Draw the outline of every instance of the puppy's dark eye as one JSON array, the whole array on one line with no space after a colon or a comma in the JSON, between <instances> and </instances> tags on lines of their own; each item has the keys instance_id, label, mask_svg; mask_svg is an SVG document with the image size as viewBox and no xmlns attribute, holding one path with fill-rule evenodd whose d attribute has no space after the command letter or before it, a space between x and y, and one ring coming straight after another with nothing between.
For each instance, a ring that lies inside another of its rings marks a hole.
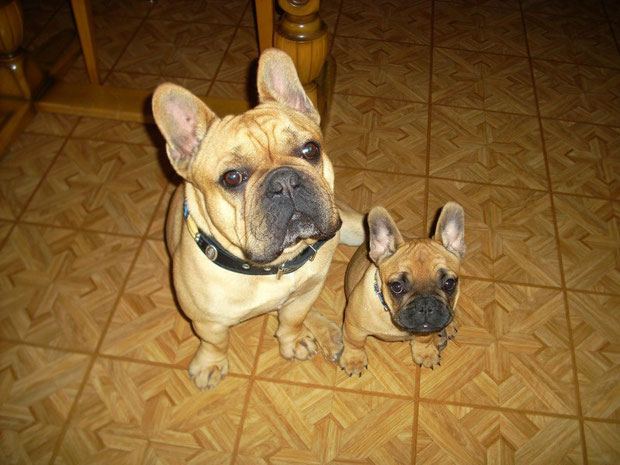
<instances>
[{"instance_id":1,"label":"puppy's dark eye","mask_svg":"<svg viewBox=\"0 0 620 465\"><path fill-rule=\"evenodd\" d=\"M393 282L389 284L390 291L395 295L401 294L404 290L404 289L403 285L399 282Z\"/></svg>"},{"instance_id":2,"label":"puppy's dark eye","mask_svg":"<svg viewBox=\"0 0 620 465\"><path fill-rule=\"evenodd\" d=\"M447 292L450 292L454 290L456 286L457 282L457 280L455 279L449 278L451 279L447 279L442 285L442 289Z\"/></svg>"},{"instance_id":3,"label":"puppy's dark eye","mask_svg":"<svg viewBox=\"0 0 620 465\"><path fill-rule=\"evenodd\" d=\"M321 151L320 147L317 142L312 141L308 141L302 148L300 152L301 157L309 161L314 161L318 159Z\"/></svg>"},{"instance_id":4,"label":"puppy's dark eye","mask_svg":"<svg viewBox=\"0 0 620 465\"><path fill-rule=\"evenodd\" d=\"M225 173L222 177L222 182L228 187L237 187L242 184L245 179L244 178L243 174L236 170L232 170Z\"/></svg>"}]
</instances>

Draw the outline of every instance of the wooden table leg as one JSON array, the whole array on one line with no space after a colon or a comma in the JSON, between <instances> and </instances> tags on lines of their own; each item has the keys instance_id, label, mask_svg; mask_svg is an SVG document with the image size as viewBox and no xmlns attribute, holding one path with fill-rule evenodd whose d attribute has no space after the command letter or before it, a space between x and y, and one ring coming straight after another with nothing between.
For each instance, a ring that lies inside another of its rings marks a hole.
<instances>
[{"instance_id":1,"label":"wooden table leg","mask_svg":"<svg viewBox=\"0 0 620 465\"><path fill-rule=\"evenodd\" d=\"M257 28L258 33L259 49L261 53L266 49L273 46L274 22L274 7L273 0L255 0L255 5Z\"/></svg>"},{"instance_id":2,"label":"wooden table leg","mask_svg":"<svg viewBox=\"0 0 620 465\"><path fill-rule=\"evenodd\" d=\"M91 83L97 85L101 85L97 65L96 51L94 37L94 26L91 7L90 0L71 0L72 9L76 22L77 30L79 36L89 78Z\"/></svg>"}]
</instances>

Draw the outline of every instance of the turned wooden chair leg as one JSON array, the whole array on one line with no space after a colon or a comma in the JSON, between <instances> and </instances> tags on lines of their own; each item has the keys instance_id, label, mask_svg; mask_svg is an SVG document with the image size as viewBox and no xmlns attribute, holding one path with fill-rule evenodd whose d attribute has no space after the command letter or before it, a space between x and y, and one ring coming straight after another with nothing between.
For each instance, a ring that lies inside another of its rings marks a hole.
<instances>
[{"instance_id":1,"label":"turned wooden chair leg","mask_svg":"<svg viewBox=\"0 0 620 465\"><path fill-rule=\"evenodd\" d=\"M325 67L328 53L328 33L326 25L319 16L319 0L277 0L284 12L275 32L273 43L275 47L285 51L293 58L301 81L308 95L318 109L322 117L325 113L327 104L325 98L320 95L328 93L326 89L321 89L318 83L327 81L323 79L319 79Z\"/></svg>"},{"instance_id":2,"label":"turned wooden chair leg","mask_svg":"<svg viewBox=\"0 0 620 465\"><path fill-rule=\"evenodd\" d=\"M21 8L17 0L0 1L0 96L5 97L18 98L26 100L32 100L43 81L43 74L34 61L30 60L22 47L23 39L23 16Z\"/></svg>"}]
</instances>

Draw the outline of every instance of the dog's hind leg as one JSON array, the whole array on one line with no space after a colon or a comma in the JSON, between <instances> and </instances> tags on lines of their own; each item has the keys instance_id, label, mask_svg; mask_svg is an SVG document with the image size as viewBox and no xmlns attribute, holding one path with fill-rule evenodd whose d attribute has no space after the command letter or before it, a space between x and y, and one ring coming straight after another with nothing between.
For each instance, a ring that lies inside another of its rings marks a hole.
<instances>
[{"instance_id":1,"label":"dog's hind leg","mask_svg":"<svg viewBox=\"0 0 620 465\"><path fill-rule=\"evenodd\" d=\"M343 350L342 333L340 328L334 323L321 314L318 310L312 308L305 319L304 324L310 331L315 338L317 343L321 349L325 358L329 361L336 362L340 356Z\"/></svg>"},{"instance_id":2,"label":"dog's hind leg","mask_svg":"<svg viewBox=\"0 0 620 465\"><path fill-rule=\"evenodd\" d=\"M360 246L364 241L366 236L364 222L364 216L340 200L335 200L342 220L342 226L340 232L340 243L350 246Z\"/></svg>"}]
</instances>

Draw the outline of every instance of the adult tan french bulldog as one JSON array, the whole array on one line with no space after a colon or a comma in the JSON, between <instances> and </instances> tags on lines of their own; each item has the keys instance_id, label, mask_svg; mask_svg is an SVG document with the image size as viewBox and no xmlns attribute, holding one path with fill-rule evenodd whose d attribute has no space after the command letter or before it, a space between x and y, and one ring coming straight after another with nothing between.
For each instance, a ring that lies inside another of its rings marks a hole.
<instances>
[{"instance_id":1,"label":"adult tan french bulldog","mask_svg":"<svg viewBox=\"0 0 620 465\"><path fill-rule=\"evenodd\" d=\"M336 206L333 193L334 171L324 149L319 116L301 85L291 58L282 51L272 49L264 52L259 61L257 81L260 105L240 115L218 118L202 101L185 89L172 84L162 84L154 91L153 108L155 120L166 140L168 157L175 170L184 180L171 199L166 226L166 243L172 259L174 288L179 302L201 342L189 366L189 375L201 390L215 388L228 371L227 355L229 328L243 321L276 310L280 322L276 333L282 357L305 360L317 353L317 342L327 358L334 360L342 349L340 329L312 308L322 289L333 254L339 242L357 246L364 240L363 217L349 208Z\"/></svg>"},{"instance_id":2,"label":"adult tan french bulldog","mask_svg":"<svg viewBox=\"0 0 620 465\"><path fill-rule=\"evenodd\" d=\"M388 212L382 207L374 207L368 215L369 237L368 245L360 246L349 263L345 280L345 291L348 299L345 314L343 329L344 350L339 361L341 367L348 375L361 374L368 362L364 347L368 335L387 341L397 341L410 340L414 362L429 368L440 364L440 352L457 331L454 314L459 292L458 278L460 262L465 253L464 232L464 211L458 203L449 202L442 209L433 239L416 239L405 242Z\"/></svg>"}]
</instances>

